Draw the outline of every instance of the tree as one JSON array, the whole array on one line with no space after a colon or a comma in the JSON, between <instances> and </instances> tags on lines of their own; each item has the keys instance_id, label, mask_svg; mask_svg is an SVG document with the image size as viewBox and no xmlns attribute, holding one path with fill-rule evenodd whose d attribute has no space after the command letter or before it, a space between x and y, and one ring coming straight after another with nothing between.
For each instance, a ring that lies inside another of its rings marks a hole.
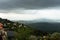
<instances>
[{"instance_id":1,"label":"tree","mask_svg":"<svg viewBox=\"0 0 60 40\"><path fill-rule=\"evenodd\" d=\"M18 37L17 35L18 40L28 40L29 36L30 37L32 30L31 28L25 27L20 27L18 30Z\"/></svg>"}]
</instances>

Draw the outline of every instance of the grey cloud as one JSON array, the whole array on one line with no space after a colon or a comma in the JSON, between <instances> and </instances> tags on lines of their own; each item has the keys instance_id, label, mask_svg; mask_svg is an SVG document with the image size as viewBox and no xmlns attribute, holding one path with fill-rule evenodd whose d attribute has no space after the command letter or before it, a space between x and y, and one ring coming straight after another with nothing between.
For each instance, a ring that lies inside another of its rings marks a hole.
<instances>
[{"instance_id":1,"label":"grey cloud","mask_svg":"<svg viewBox=\"0 0 60 40\"><path fill-rule=\"evenodd\" d=\"M0 0L0 10L9 10L7 11L20 8L31 9L41 9L51 7L60 6L60 0Z\"/></svg>"}]
</instances>

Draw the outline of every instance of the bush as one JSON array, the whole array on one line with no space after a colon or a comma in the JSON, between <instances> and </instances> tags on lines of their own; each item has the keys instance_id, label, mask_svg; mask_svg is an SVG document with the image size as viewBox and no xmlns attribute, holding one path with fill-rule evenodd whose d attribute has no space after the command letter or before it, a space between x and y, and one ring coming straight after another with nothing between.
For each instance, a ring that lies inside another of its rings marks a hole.
<instances>
[{"instance_id":1,"label":"bush","mask_svg":"<svg viewBox=\"0 0 60 40\"><path fill-rule=\"evenodd\" d=\"M51 35L51 40L60 40L60 33L56 32Z\"/></svg>"}]
</instances>

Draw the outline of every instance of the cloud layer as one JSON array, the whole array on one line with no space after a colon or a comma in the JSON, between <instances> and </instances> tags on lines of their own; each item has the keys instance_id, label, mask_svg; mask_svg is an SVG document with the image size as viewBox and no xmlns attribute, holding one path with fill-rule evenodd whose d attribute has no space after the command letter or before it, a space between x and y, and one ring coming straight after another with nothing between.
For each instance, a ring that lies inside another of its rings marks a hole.
<instances>
[{"instance_id":1,"label":"cloud layer","mask_svg":"<svg viewBox=\"0 0 60 40\"><path fill-rule=\"evenodd\" d=\"M26 11L25 13L27 12L27 14L21 14L13 13L3 14L5 13L0 13L0 17L3 18L5 18L11 20L34 20L38 19L36 20L41 19L49 19L56 20L60 20L60 10L50 9L45 10L47 9L43 10L30 10L33 11L37 11L36 14L28 14L29 11Z\"/></svg>"},{"instance_id":2,"label":"cloud layer","mask_svg":"<svg viewBox=\"0 0 60 40\"><path fill-rule=\"evenodd\" d=\"M51 7L55 7L60 6L60 0L0 0L0 10L2 10L2 12L9 12L11 10L16 10L29 9L42 9Z\"/></svg>"}]
</instances>

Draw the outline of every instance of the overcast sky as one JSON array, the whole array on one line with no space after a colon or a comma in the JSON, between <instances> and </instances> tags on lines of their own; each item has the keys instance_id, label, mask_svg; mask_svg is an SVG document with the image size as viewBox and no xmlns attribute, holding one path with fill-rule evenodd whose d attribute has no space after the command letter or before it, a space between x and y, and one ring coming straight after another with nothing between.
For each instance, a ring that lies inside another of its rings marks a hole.
<instances>
[{"instance_id":1,"label":"overcast sky","mask_svg":"<svg viewBox=\"0 0 60 40\"><path fill-rule=\"evenodd\" d=\"M55 20L60 20L60 0L0 0L0 17L3 18L9 19L12 20L30 20L43 19L41 18L45 19L43 18Z\"/></svg>"}]
</instances>

